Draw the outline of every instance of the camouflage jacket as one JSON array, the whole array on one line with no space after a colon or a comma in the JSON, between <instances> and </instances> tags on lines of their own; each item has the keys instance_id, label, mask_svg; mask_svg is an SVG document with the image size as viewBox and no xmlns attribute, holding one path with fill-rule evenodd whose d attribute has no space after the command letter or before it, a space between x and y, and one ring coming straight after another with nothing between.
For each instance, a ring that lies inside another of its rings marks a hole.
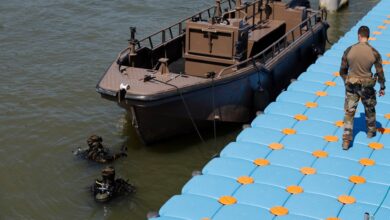
<instances>
[{"instance_id":1,"label":"camouflage jacket","mask_svg":"<svg viewBox=\"0 0 390 220\"><path fill-rule=\"evenodd\" d=\"M378 81L382 90L385 88L385 78L383 69L381 56L377 50L367 43L358 43L347 48L344 53L342 58L340 70L340 75L345 82L356 83L362 82L365 80L369 80L373 79L372 75L371 70L372 65L374 65L376 70L376 74L374 75L374 79Z\"/></svg>"}]
</instances>

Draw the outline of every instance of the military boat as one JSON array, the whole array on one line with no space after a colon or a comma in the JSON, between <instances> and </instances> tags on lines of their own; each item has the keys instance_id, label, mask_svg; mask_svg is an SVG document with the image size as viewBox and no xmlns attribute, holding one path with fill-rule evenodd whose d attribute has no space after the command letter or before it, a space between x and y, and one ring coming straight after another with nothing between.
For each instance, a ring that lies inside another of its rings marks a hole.
<instances>
[{"instance_id":1,"label":"military boat","mask_svg":"<svg viewBox=\"0 0 390 220\"><path fill-rule=\"evenodd\" d=\"M147 144L176 135L192 132L201 133L203 127L217 123L244 123L250 121L257 111L264 109L269 102L275 99L278 93L310 65L324 50L326 42L328 26L325 13L291 3L260 0L243 3L239 0L216 0L215 5L140 40L136 39L136 29L132 26L128 47L121 51L99 81L96 88L103 98L116 102L131 115L132 124L143 142Z\"/></svg>"}]
</instances>

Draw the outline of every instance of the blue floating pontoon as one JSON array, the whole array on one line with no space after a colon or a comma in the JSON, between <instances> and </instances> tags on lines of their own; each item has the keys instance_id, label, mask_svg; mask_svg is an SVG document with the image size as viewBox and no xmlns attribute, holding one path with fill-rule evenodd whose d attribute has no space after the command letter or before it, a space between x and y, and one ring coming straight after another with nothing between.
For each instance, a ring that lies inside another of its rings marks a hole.
<instances>
[{"instance_id":1,"label":"blue floating pontoon","mask_svg":"<svg viewBox=\"0 0 390 220\"><path fill-rule=\"evenodd\" d=\"M203 168L202 175L193 177L182 189L181 195L175 195L163 205L159 212L160 216L152 220L253 220L298 220L341 219L350 220L363 219L364 213L368 212L378 220L390 220L390 127L390 94L378 98L377 113L377 125L380 129L376 138L366 139L364 110L361 103L355 116L355 127L353 147L347 151L341 149L341 139L343 131L344 101L345 88L338 72L343 52L350 45L356 43L356 33L359 26L366 25L372 28L370 42L381 53L387 79L390 69L390 0L382 0L355 26L293 83L272 103L251 124L251 128L244 129L238 136L235 142L228 144L222 151L219 157L212 160Z\"/></svg>"}]
</instances>

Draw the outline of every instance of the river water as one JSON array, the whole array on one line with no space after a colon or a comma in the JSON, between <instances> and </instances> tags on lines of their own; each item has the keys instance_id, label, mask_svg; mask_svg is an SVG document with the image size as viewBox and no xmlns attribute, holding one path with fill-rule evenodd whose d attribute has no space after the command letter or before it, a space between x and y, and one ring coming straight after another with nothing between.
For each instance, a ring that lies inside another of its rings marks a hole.
<instances>
[{"instance_id":1,"label":"river water","mask_svg":"<svg viewBox=\"0 0 390 220\"><path fill-rule=\"evenodd\" d=\"M216 142L210 137L202 144L195 135L183 137L149 147L143 146L137 139L134 131L130 126L125 112L114 103L102 99L95 91L95 86L101 76L120 50L126 47L129 36L128 26L137 26L139 38L174 23L178 18L186 17L197 11L213 4L213 0L113 0L109 1L95 0L36 0L32 1L12 0L0 0L0 215L1 219L145 219L148 211L158 210L165 201L179 192L194 170L200 170L210 159L238 134L239 128L218 129L218 137ZM103 205L95 202L87 188L98 177L103 166L75 158L70 151L79 146L86 146L86 138L92 134L103 135L104 143L116 151L124 144L128 147L128 157L119 160L114 163L118 176L128 179L137 186L137 192L132 196L119 198ZM378 0L359 1L351 0L349 7L336 14L329 14L328 19L331 26L329 30L330 41L335 41L358 21ZM317 7L316 2L312 0L312 6Z\"/></svg>"}]
</instances>

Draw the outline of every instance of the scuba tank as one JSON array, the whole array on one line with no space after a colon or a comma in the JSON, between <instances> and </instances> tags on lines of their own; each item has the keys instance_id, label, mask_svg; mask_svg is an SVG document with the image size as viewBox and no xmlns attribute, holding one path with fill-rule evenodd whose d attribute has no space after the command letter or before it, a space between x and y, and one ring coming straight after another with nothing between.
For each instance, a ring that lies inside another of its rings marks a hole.
<instances>
[{"instance_id":1,"label":"scuba tank","mask_svg":"<svg viewBox=\"0 0 390 220\"><path fill-rule=\"evenodd\" d=\"M110 191L110 187L109 184L102 182L104 181L97 180L96 179L94 188L95 194L95 200L99 202L105 202L109 200L112 197L113 193L111 189Z\"/></svg>"},{"instance_id":2,"label":"scuba tank","mask_svg":"<svg viewBox=\"0 0 390 220\"><path fill-rule=\"evenodd\" d=\"M101 180L96 180L92 190L93 190L95 198L96 201L101 202L105 202L109 200L113 195L115 191L115 183L114 185L115 179L115 170L114 168L109 166L109 167L104 168L101 172L102 178Z\"/></svg>"}]
</instances>

